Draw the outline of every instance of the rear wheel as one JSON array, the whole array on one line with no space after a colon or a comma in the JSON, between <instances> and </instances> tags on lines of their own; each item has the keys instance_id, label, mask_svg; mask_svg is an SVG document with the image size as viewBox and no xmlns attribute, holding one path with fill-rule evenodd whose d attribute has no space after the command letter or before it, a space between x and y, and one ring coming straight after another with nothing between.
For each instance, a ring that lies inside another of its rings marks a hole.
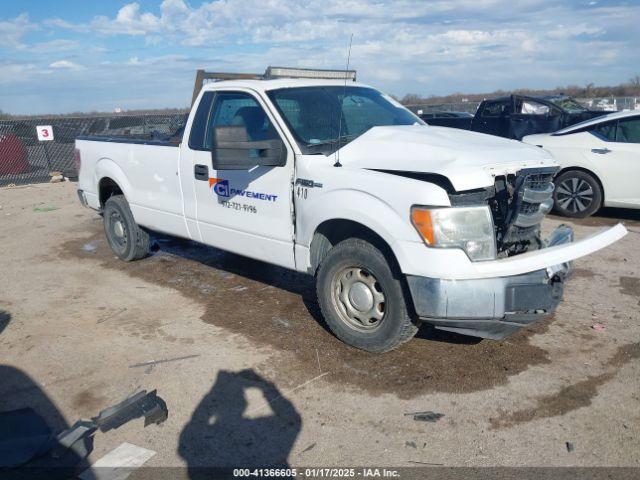
<instances>
[{"instance_id":1,"label":"rear wheel","mask_svg":"<svg viewBox=\"0 0 640 480\"><path fill-rule=\"evenodd\" d=\"M320 266L317 278L317 288L318 300L325 320L334 334L345 343L370 352L383 352L391 350L412 338L418 330L408 311L401 276L397 268L392 267L383 253L377 248L365 240L353 238L339 243L329 251Z\"/></svg>"},{"instance_id":2,"label":"rear wheel","mask_svg":"<svg viewBox=\"0 0 640 480\"><path fill-rule=\"evenodd\" d=\"M127 261L131 261L143 258L148 254L150 241L148 233L137 225L130 210L127 202L123 195L115 195L106 200L103 212L103 218L105 233L110 247L116 256L122 260Z\"/></svg>"},{"instance_id":3,"label":"rear wheel","mask_svg":"<svg viewBox=\"0 0 640 480\"><path fill-rule=\"evenodd\" d=\"M574 218L585 218L595 213L601 207L603 194L600 185L593 175L583 171L577 170L571 170L563 173L555 178L554 203L554 209L561 215Z\"/></svg>"}]
</instances>

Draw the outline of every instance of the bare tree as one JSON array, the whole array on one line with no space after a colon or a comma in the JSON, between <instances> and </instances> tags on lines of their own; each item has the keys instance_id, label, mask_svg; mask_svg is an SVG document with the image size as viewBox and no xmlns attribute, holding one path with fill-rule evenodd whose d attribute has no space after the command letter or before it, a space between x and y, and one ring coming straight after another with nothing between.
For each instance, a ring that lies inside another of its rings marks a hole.
<instances>
[{"instance_id":1,"label":"bare tree","mask_svg":"<svg viewBox=\"0 0 640 480\"><path fill-rule=\"evenodd\" d=\"M401 101L404 105L408 105L420 103L424 100L422 98L419 94L409 93L411 94L406 94L402 99Z\"/></svg>"}]
</instances>

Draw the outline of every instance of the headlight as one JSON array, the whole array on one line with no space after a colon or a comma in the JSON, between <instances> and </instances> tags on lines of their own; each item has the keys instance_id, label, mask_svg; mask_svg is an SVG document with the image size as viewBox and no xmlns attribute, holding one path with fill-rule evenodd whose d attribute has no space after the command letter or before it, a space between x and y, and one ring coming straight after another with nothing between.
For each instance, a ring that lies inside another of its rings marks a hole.
<instances>
[{"instance_id":1,"label":"headlight","mask_svg":"<svg viewBox=\"0 0 640 480\"><path fill-rule=\"evenodd\" d=\"M471 260L491 260L496 258L496 244L492 216L488 206L479 206L477 207L442 207L438 208L418 207L413 207L411 211L411 219L414 226L429 247L454 248L460 248L464 250Z\"/></svg>"}]
</instances>

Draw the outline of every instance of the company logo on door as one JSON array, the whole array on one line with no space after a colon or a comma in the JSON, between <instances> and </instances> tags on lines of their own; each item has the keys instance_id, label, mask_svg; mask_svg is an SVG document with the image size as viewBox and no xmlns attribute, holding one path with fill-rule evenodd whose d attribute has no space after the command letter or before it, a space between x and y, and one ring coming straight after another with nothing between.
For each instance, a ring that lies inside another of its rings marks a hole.
<instances>
[{"instance_id":1,"label":"company logo on door","mask_svg":"<svg viewBox=\"0 0 640 480\"><path fill-rule=\"evenodd\" d=\"M229 184L228 180L226 180L215 178L209 178L209 184L210 188L212 188L214 193L219 196L226 197L230 197L229 188Z\"/></svg>"},{"instance_id":2,"label":"company logo on door","mask_svg":"<svg viewBox=\"0 0 640 480\"><path fill-rule=\"evenodd\" d=\"M265 201L275 202L278 196L276 195L257 192L234 188L230 185L228 180L219 178L209 178L209 185L215 195L222 197L228 198L232 196L240 196L248 198L252 198Z\"/></svg>"}]
</instances>

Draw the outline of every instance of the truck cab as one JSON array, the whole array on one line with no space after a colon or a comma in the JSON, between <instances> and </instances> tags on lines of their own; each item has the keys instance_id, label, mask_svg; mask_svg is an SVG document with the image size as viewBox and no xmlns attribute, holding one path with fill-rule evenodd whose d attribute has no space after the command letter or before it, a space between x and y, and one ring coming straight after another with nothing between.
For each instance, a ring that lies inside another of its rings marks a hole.
<instances>
[{"instance_id":1,"label":"truck cab","mask_svg":"<svg viewBox=\"0 0 640 480\"><path fill-rule=\"evenodd\" d=\"M552 312L560 300L572 260L609 245L627 232L621 225L577 242L568 227L559 228L548 240L540 237L540 224L549 208L557 162L542 149L479 133L430 126L383 92L348 79L343 72L341 78L246 78L208 83L197 95L180 143L82 136L77 142L77 156L80 163L79 195L83 204L102 212L109 246L125 261L143 258L149 251L149 232L159 231L313 275L323 316L336 336L355 347L374 352L385 352L412 338L422 321L436 328L498 340Z\"/></svg>"}]
</instances>

